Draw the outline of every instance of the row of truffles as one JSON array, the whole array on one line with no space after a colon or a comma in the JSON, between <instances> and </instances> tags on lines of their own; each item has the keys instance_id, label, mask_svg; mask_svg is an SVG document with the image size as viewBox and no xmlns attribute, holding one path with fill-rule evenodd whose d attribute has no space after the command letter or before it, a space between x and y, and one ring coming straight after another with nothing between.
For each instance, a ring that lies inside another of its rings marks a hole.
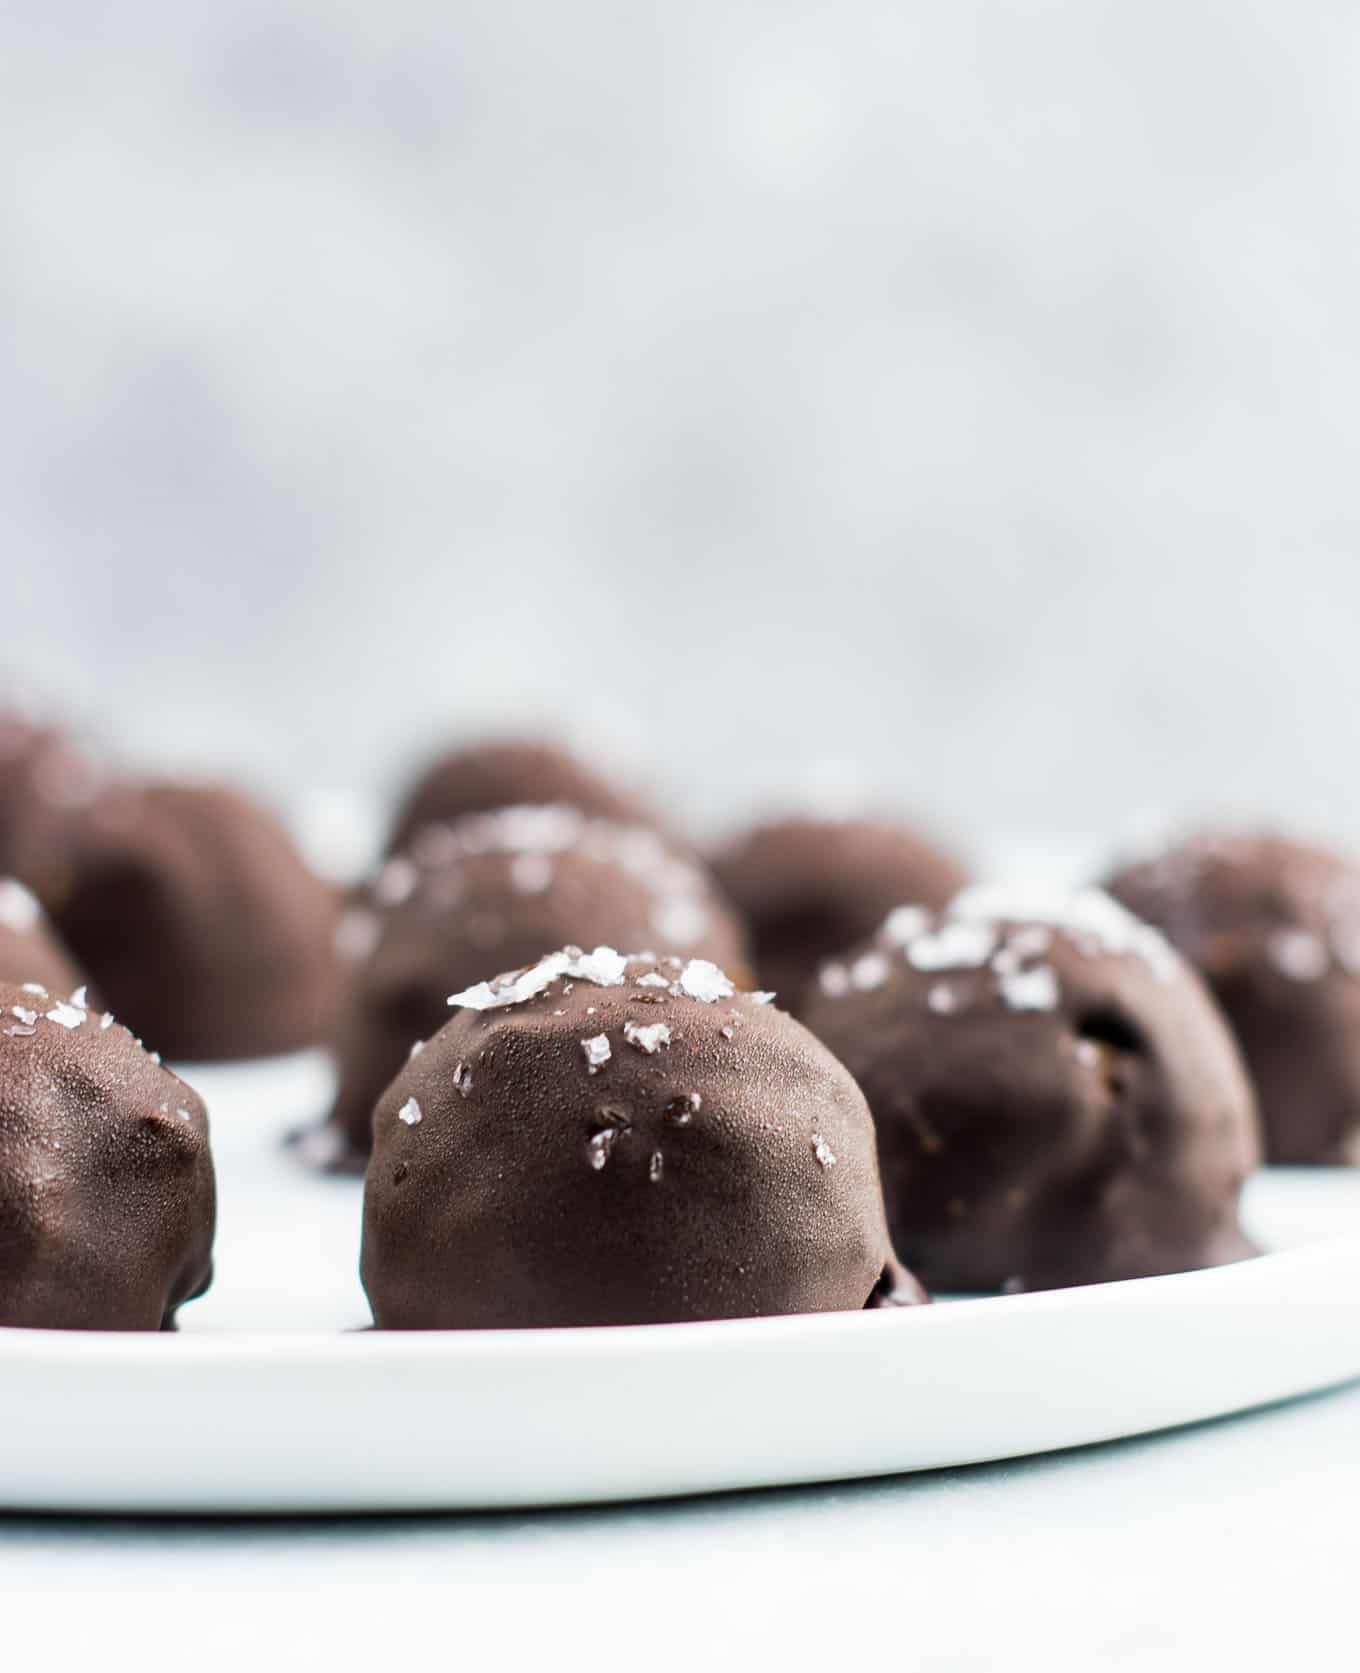
<instances>
[{"instance_id":1,"label":"row of truffles","mask_svg":"<svg viewBox=\"0 0 1360 1673\"><path fill-rule=\"evenodd\" d=\"M0 1264L0 1322L157 1329L208 1282L214 1197L203 1106L134 1036L177 1058L261 1055L329 1038L340 1068L336 1105L304 1154L328 1167L366 1167L362 1275L380 1328L464 1328L636 1323L911 1304L936 1291L1014 1291L1183 1271L1251 1254L1237 1216L1241 1188L1266 1147L1275 1160L1359 1161L1360 876L1351 862L1275 838L1197 837L1118 871L1108 888L1051 901L969 886L964 866L929 839L883 820L792 818L768 823L704 859L637 800L564 753L537 744L485 745L437 761L398 809L375 877L347 899L311 873L276 820L234 791L104 776L56 734L0 725L0 900L0 1153L0 1219L23 1256Z\"/></svg>"}]
</instances>

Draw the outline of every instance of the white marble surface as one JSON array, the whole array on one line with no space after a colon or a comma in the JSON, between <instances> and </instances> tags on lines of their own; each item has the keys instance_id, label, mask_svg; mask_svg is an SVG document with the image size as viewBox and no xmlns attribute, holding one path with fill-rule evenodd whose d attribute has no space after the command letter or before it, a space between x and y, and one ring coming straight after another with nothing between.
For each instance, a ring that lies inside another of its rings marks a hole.
<instances>
[{"instance_id":1,"label":"white marble surface","mask_svg":"<svg viewBox=\"0 0 1360 1673\"><path fill-rule=\"evenodd\" d=\"M18 0L0 19L0 484L6 506L0 669L93 708L131 749L293 782L382 782L424 735L510 713L565 713L594 738L622 734L686 803L725 811L833 756L964 830L1113 829L1145 806L1232 802L1360 832L1349 732L1360 698L1354 396L1360 347L1354 183L1360 152L1360 18L1326 0L1150 0L1143 4L766 0L658 6L489 0L230 0L199 8L164 0Z\"/></svg>"}]
</instances>

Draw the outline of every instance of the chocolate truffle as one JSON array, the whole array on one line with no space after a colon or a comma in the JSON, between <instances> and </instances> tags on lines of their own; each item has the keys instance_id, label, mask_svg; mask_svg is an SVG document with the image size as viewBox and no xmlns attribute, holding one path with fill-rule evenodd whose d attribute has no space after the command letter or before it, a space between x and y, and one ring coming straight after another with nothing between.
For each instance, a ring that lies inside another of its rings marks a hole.
<instances>
[{"instance_id":1,"label":"chocolate truffle","mask_svg":"<svg viewBox=\"0 0 1360 1673\"><path fill-rule=\"evenodd\" d=\"M113 1017L85 1008L83 990L61 999L35 985L0 985L0 1325L35 1328L156 1330L170 1326L177 1305L203 1292L210 1280L216 1196L206 1113L197 1093L158 1063Z\"/></svg>"},{"instance_id":2,"label":"chocolate truffle","mask_svg":"<svg viewBox=\"0 0 1360 1673\"><path fill-rule=\"evenodd\" d=\"M81 985L84 978L53 932L36 897L26 886L14 879L0 877L0 981L37 983L57 993L69 993Z\"/></svg>"},{"instance_id":3,"label":"chocolate truffle","mask_svg":"<svg viewBox=\"0 0 1360 1673\"><path fill-rule=\"evenodd\" d=\"M100 785L102 773L91 758L66 734L51 726L37 724L10 710L0 710L0 875L15 875L44 896L65 886L68 868L63 839L65 819L76 809L89 805Z\"/></svg>"},{"instance_id":4,"label":"chocolate truffle","mask_svg":"<svg viewBox=\"0 0 1360 1673\"><path fill-rule=\"evenodd\" d=\"M589 954L572 947L456 995L453 1019L403 1069L378 1105L365 1194L362 1277L380 1328L494 1328L653 1323L846 1309L924 1298L893 1257L883 1213L871 1118L851 1077L809 1033L760 994L744 994L710 961L625 956L603 946Z\"/></svg>"},{"instance_id":5,"label":"chocolate truffle","mask_svg":"<svg viewBox=\"0 0 1360 1673\"><path fill-rule=\"evenodd\" d=\"M1343 854L1268 833L1205 833L1193 835L1115 872L1107 888L1138 916L1157 926L1200 971L1229 1021L1253 1078L1262 1114L1268 1160L1281 1163L1360 1163L1360 865Z\"/></svg>"},{"instance_id":6,"label":"chocolate truffle","mask_svg":"<svg viewBox=\"0 0 1360 1673\"><path fill-rule=\"evenodd\" d=\"M843 960L824 965L806 1020L861 1084L875 1118L890 1225L898 1251L932 1288L960 1291L1041 1289L1169 1273L1231 1261L1252 1253L1237 1220L1241 1187L1260 1157L1252 1093L1233 1041L1201 982L1160 936L1096 890L1049 904L981 887L964 892L942 915L909 906L891 914L878 935Z\"/></svg>"},{"instance_id":7,"label":"chocolate truffle","mask_svg":"<svg viewBox=\"0 0 1360 1673\"><path fill-rule=\"evenodd\" d=\"M710 959L744 974L745 945L742 930L705 871L648 828L591 819L571 806L511 808L422 829L408 853L389 860L372 886L367 904L348 913L340 932L341 947L354 958L352 984L336 1038L341 1084L331 1122L331 1144L310 1142L307 1149L345 1167L368 1156L373 1107L416 1044L448 1020L448 995L493 972L534 962L545 948L569 943L643 946Z\"/></svg>"},{"instance_id":8,"label":"chocolate truffle","mask_svg":"<svg viewBox=\"0 0 1360 1673\"><path fill-rule=\"evenodd\" d=\"M225 1059L280 1053L315 1043L331 1032L339 978L333 940L341 906L338 892L310 871L282 826L256 803L227 787L173 783L126 783L107 788L79 815L70 846L73 872L66 892L48 903L58 930L112 1009L157 1050L177 1059Z\"/></svg>"},{"instance_id":9,"label":"chocolate truffle","mask_svg":"<svg viewBox=\"0 0 1360 1673\"><path fill-rule=\"evenodd\" d=\"M511 806L558 804L571 805L590 815L623 823L655 824L647 806L560 746L540 740L502 740L456 750L437 759L421 775L399 807L386 848L388 854L404 850L421 827Z\"/></svg>"},{"instance_id":10,"label":"chocolate truffle","mask_svg":"<svg viewBox=\"0 0 1360 1673\"><path fill-rule=\"evenodd\" d=\"M798 1012L803 991L821 963L870 935L893 907L905 901L942 907L967 880L961 864L925 837L905 826L870 818L835 819L808 815L789 817L758 826L716 854L713 864L719 880L749 925L759 979L779 995L781 1004Z\"/></svg>"}]
</instances>

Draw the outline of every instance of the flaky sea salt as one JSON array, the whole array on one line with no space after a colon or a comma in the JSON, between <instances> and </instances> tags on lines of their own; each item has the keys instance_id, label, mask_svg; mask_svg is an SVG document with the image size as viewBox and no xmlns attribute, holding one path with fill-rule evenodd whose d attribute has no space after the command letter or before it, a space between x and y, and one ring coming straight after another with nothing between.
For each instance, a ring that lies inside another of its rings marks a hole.
<instances>
[{"instance_id":1,"label":"flaky sea salt","mask_svg":"<svg viewBox=\"0 0 1360 1673\"><path fill-rule=\"evenodd\" d=\"M1005 1004L1014 1011L1051 1011L1058 1007L1060 996L1058 980L1052 968L1046 966L1035 969L1000 975L998 979L998 989Z\"/></svg>"},{"instance_id":2,"label":"flaky sea salt","mask_svg":"<svg viewBox=\"0 0 1360 1673\"><path fill-rule=\"evenodd\" d=\"M947 920L934 931L921 934L904 945L905 958L915 969L923 971L974 968L984 965L995 950L997 937L992 924Z\"/></svg>"},{"instance_id":3,"label":"flaky sea salt","mask_svg":"<svg viewBox=\"0 0 1360 1673\"><path fill-rule=\"evenodd\" d=\"M849 980L852 987L858 991L872 991L884 985L890 976L890 960L880 951L870 951L861 955L853 961L849 968Z\"/></svg>"},{"instance_id":4,"label":"flaky sea salt","mask_svg":"<svg viewBox=\"0 0 1360 1673\"><path fill-rule=\"evenodd\" d=\"M1294 929L1279 930L1269 938L1267 949L1271 963L1279 972L1291 980L1301 982L1316 981L1326 974L1330 961L1327 948L1318 937L1306 931Z\"/></svg>"},{"instance_id":5,"label":"flaky sea salt","mask_svg":"<svg viewBox=\"0 0 1360 1673\"><path fill-rule=\"evenodd\" d=\"M13 878L0 879L0 926L21 934L32 931L41 920L42 910L37 898L25 885Z\"/></svg>"},{"instance_id":6,"label":"flaky sea salt","mask_svg":"<svg viewBox=\"0 0 1360 1673\"><path fill-rule=\"evenodd\" d=\"M686 963L680 975L678 985L685 994L704 1003L713 1003L733 995L736 991L732 982L718 966L710 961L701 959L692 959Z\"/></svg>"},{"instance_id":7,"label":"flaky sea salt","mask_svg":"<svg viewBox=\"0 0 1360 1673\"><path fill-rule=\"evenodd\" d=\"M626 976L627 959L612 948L601 946L588 953L572 946L548 955L527 969L498 976L490 981L483 981L449 997L449 1005L478 1010L495 1009L528 1001L546 990L559 977L566 976L589 981L598 986L619 986Z\"/></svg>"},{"instance_id":8,"label":"flaky sea salt","mask_svg":"<svg viewBox=\"0 0 1360 1673\"><path fill-rule=\"evenodd\" d=\"M824 1168L828 1169L836 1164L837 1158L827 1142L820 1134L813 1133L811 1141L814 1155L818 1163Z\"/></svg>"},{"instance_id":9,"label":"flaky sea salt","mask_svg":"<svg viewBox=\"0 0 1360 1673\"><path fill-rule=\"evenodd\" d=\"M44 1013L45 1018L69 1030L77 1029L85 1021L87 1013L82 1009L63 1001L59 1001L51 1009Z\"/></svg>"},{"instance_id":10,"label":"flaky sea salt","mask_svg":"<svg viewBox=\"0 0 1360 1673\"><path fill-rule=\"evenodd\" d=\"M661 1023L645 1025L629 1020L624 1023L623 1032L625 1040L636 1048L648 1054L655 1054L664 1046L669 1046L672 1039L672 1032L669 1024Z\"/></svg>"},{"instance_id":11,"label":"flaky sea salt","mask_svg":"<svg viewBox=\"0 0 1360 1673\"><path fill-rule=\"evenodd\" d=\"M420 1104L415 1098L411 1096L401 1107L398 1111L398 1119L408 1126L413 1126L420 1123L424 1117Z\"/></svg>"},{"instance_id":12,"label":"flaky sea salt","mask_svg":"<svg viewBox=\"0 0 1360 1673\"><path fill-rule=\"evenodd\" d=\"M602 1033L596 1036L581 1040L580 1047L588 1066L589 1072L593 1074L610 1061L612 1053L607 1034Z\"/></svg>"},{"instance_id":13,"label":"flaky sea salt","mask_svg":"<svg viewBox=\"0 0 1360 1673\"><path fill-rule=\"evenodd\" d=\"M904 905L894 909L888 914L879 931L880 938L893 945L904 945L926 931L930 922L930 913L922 907L913 905Z\"/></svg>"}]
</instances>

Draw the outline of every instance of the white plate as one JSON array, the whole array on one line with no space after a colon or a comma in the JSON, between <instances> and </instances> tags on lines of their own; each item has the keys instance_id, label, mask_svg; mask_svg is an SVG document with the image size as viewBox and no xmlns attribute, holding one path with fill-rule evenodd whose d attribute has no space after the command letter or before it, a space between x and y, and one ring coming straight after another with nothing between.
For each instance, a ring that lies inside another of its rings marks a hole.
<instances>
[{"instance_id":1,"label":"white plate","mask_svg":"<svg viewBox=\"0 0 1360 1673\"><path fill-rule=\"evenodd\" d=\"M216 1284L208 1297L184 1309L178 1336L0 1331L0 1506L62 1510L214 1512L442 1509L584 1502L822 1481L977 1462L1132 1435L1236 1411L1360 1376L1360 1171L1265 1175L1249 1201L1253 1232L1277 1253L1225 1269L1129 1283L912 1310L611 1330L402 1335L354 1332L368 1317L357 1275L359 1182L310 1176L279 1148L280 1134L324 1106L328 1074L318 1058L192 1074L211 1105L222 1201Z\"/></svg>"}]
</instances>

